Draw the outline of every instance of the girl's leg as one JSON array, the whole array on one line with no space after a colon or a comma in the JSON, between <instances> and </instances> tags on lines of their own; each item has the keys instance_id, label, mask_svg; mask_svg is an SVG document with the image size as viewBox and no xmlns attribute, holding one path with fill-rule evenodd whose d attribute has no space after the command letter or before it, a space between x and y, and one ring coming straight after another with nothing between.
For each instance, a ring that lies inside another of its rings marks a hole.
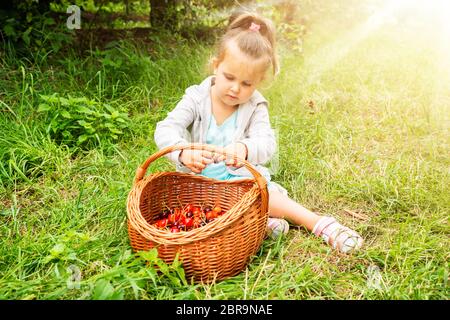
<instances>
[{"instance_id":1,"label":"girl's leg","mask_svg":"<svg viewBox=\"0 0 450 320\"><path fill-rule=\"evenodd\" d=\"M321 216L310 211L280 192L272 189L273 190L269 190L269 216L276 218L280 218L285 219L294 224L304 226L316 235L321 237L332 246L342 252L348 252L360 248L363 242L363 240L359 234L351 229L340 224L332 217ZM272 226L269 220L269 228Z\"/></svg>"},{"instance_id":2,"label":"girl's leg","mask_svg":"<svg viewBox=\"0 0 450 320\"><path fill-rule=\"evenodd\" d=\"M308 230L312 231L314 227L321 217L302 206L287 196L276 190L269 190L269 216L276 218L282 218L287 220L291 223L297 225L305 226Z\"/></svg>"}]
</instances>

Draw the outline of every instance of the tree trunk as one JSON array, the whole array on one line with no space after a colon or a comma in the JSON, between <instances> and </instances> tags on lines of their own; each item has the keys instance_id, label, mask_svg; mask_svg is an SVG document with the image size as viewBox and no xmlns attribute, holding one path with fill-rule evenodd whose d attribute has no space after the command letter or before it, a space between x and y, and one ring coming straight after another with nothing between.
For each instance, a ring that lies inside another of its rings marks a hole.
<instances>
[{"instance_id":1,"label":"tree trunk","mask_svg":"<svg viewBox=\"0 0 450 320\"><path fill-rule=\"evenodd\" d=\"M128 18L129 15L129 0L125 0L125 13Z\"/></svg>"},{"instance_id":2,"label":"tree trunk","mask_svg":"<svg viewBox=\"0 0 450 320\"><path fill-rule=\"evenodd\" d=\"M150 23L153 28L160 27L164 25L165 12L167 11L167 1L165 0L150 0Z\"/></svg>"},{"instance_id":3,"label":"tree trunk","mask_svg":"<svg viewBox=\"0 0 450 320\"><path fill-rule=\"evenodd\" d=\"M150 0L150 23L153 28L163 27L164 28L171 29L177 21L176 20L177 18L174 9L177 0Z\"/></svg>"}]
</instances>

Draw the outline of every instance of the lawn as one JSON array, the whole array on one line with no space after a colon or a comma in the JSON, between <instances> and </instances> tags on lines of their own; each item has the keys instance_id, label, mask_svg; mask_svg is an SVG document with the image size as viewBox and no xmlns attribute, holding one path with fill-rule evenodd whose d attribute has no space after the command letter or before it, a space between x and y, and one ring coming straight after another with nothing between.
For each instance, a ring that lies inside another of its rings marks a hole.
<instances>
[{"instance_id":1,"label":"lawn","mask_svg":"<svg viewBox=\"0 0 450 320\"><path fill-rule=\"evenodd\" d=\"M266 239L246 270L232 278L213 284L190 284L184 280L179 264L166 266L150 255L137 257L132 254L126 227L126 199L132 185L136 168L157 149L153 139L154 127L177 103L188 86L198 83L208 75L205 64L214 47L207 43L162 36L150 51L132 40L119 42L107 50L92 50L82 56L67 48L67 54L53 57L40 52L21 60L10 46L0 52L0 262L0 299L448 299L449 248L449 206L450 28L437 7L417 9L392 6L392 1L302 1L301 12L307 32L299 49L280 44L281 74L260 90L270 102L271 123L277 134L278 151L272 163L273 179L287 189L291 197L312 210L333 216L357 230L365 239L364 249L352 255L340 254L302 228L293 226L287 236L277 241ZM92 133L87 124L70 129L81 105L104 110L92 123L99 135ZM161 158L149 168L151 172L174 170L173 164ZM165 272L160 274L143 262L143 258L154 259ZM111 123L113 130L101 127L102 121ZM74 143L68 134L75 132L78 136Z\"/></svg>"}]
</instances>

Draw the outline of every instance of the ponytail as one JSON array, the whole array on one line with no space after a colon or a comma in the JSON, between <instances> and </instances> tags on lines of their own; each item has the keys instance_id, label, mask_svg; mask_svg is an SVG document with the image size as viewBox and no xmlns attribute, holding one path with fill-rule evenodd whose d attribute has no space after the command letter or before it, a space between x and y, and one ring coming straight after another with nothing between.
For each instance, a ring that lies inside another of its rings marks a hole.
<instances>
[{"instance_id":1,"label":"ponytail","mask_svg":"<svg viewBox=\"0 0 450 320\"><path fill-rule=\"evenodd\" d=\"M229 23L225 33L220 40L218 47L218 52L217 57L219 62L223 60L229 40L233 40L241 51L251 57L257 59L266 56L268 67L272 65L273 74L276 75L279 73L279 66L275 48L276 38L275 33L275 28L272 21L255 13L244 11L237 11L232 13L229 19Z\"/></svg>"}]
</instances>

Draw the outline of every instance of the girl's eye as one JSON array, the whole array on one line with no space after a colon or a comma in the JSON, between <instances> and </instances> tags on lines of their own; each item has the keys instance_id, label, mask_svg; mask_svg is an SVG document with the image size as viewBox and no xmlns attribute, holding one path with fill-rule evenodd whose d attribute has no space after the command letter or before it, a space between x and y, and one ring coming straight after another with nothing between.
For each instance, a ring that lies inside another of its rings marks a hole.
<instances>
[{"instance_id":1,"label":"girl's eye","mask_svg":"<svg viewBox=\"0 0 450 320\"><path fill-rule=\"evenodd\" d=\"M234 77L224 74L225 78L230 81L233 81L234 79ZM243 85L247 87L250 87L251 85L251 84L244 82Z\"/></svg>"}]
</instances>

